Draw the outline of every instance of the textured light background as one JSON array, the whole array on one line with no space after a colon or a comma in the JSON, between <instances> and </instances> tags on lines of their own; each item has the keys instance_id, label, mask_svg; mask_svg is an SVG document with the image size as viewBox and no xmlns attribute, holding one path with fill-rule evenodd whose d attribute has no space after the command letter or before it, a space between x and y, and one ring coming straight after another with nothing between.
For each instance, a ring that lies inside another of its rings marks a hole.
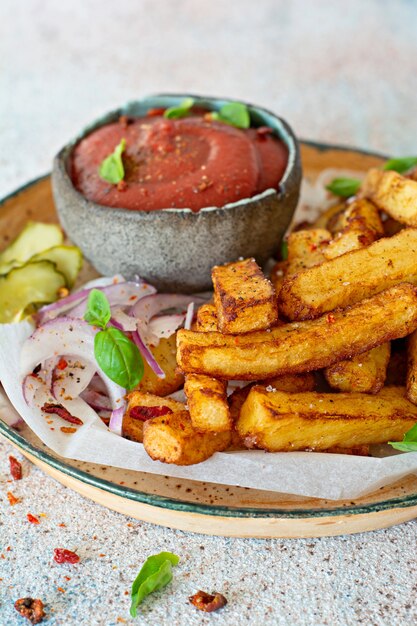
<instances>
[{"instance_id":1,"label":"textured light background","mask_svg":"<svg viewBox=\"0 0 417 626\"><path fill-rule=\"evenodd\" d=\"M150 0L59 0L0 1L0 195L49 170L51 159L60 146L97 115L125 101L157 91L184 91L241 98L270 107L286 118L301 137L354 145L401 156L417 152L417 3L410 0L290 1ZM315 540L271 541L212 538L168 530L133 521L89 503L25 463L25 480L18 484L7 483L9 446L0 444L0 552L5 558L0 558L0 626L22 624L11 604L18 596L31 595L45 599L51 625L116 626L118 617L128 620L128 597L124 595L146 555L170 549L182 557L172 586L146 601L138 624L157 626L238 625L410 625L417 623L417 586L416 523L358 536ZM225 592L230 604L219 613L206 617L187 604L187 596L199 588ZM76 566L57 566L51 560L54 547L76 548L83 562ZM26 522L26 513L45 513L38 528ZM23 501L11 509L5 495L11 488Z\"/></svg>"}]
</instances>

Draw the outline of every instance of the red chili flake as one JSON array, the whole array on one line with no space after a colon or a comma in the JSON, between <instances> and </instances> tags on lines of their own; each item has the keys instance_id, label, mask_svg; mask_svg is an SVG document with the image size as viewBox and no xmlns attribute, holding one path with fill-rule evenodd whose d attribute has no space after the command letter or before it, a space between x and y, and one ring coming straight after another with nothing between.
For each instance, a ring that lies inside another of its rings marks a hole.
<instances>
[{"instance_id":1,"label":"red chili flake","mask_svg":"<svg viewBox=\"0 0 417 626\"><path fill-rule=\"evenodd\" d=\"M147 116L152 117L162 116L164 113L166 109L164 108L152 108L147 111Z\"/></svg>"},{"instance_id":2,"label":"red chili flake","mask_svg":"<svg viewBox=\"0 0 417 626\"><path fill-rule=\"evenodd\" d=\"M311 244L310 247L310 251L313 252L317 250L318 246L315 244Z\"/></svg>"},{"instance_id":3,"label":"red chili flake","mask_svg":"<svg viewBox=\"0 0 417 626\"><path fill-rule=\"evenodd\" d=\"M68 581L72 580L70 579L72 578L68 576L64 576L64 578Z\"/></svg>"},{"instance_id":4,"label":"red chili flake","mask_svg":"<svg viewBox=\"0 0 417 626\"><path fill-rule=\"evenodd\" d=\"M61 427L60 430L64 433L68 434L72 434L78 431L76 430L78 429L71 427Z\"/></svg>"},{"instance_id":5,"label":"red chili flake","mask_svg":"<svg viewBox=\"0 0 417 626\"><path fill-rule=\"evenodd\" d=\"M61 523L57 525L60 527L66 527L66 524L65 523Z\"/></svg>"},{"instance_id":6,"label":"red chili flake","mask_svg":"<svg viewBox=\"0 0 417 626\"><path fill-rule=\"evenodd\" d=\"M57 587L57 590L62 593L66 593L66 589L65 591L62 587Z\"/></svg>"},{"instance_id":7,"label":"red chili flake","mask_svg":"<svg viewBox=\"0 0 417 626\"><path fill-rule=\"evenodd\" d=\"M7 546L6 551L11 551L11 547L9 546Z\"/></svg>"},{"instance_id":8,"label":"red chili flake","mask_svg":"<svg viewBox=\"0 0 417 626\"><path fill-rule=\"evenodd\" d=\"M67 361L63 358L61 358L58 363L56 367L60 370L64 370L66 369L68 365Z\"/></svg>"},{"instance_id":9,"label":"red chili flake","mask_svg":"<svg viewBox=\"0 0 417 626\"><path fill-rule=\"evenodd\" d=\"M55 414L67 421L71 423L79 425L83 425L83 421L79 418L74 416L65 408L60 404L46 403L42 406L41 410L48 414Z\"/></svg>"},{"instance_id":10,"label":"red chili flake","mask_svg":"<svg viewBox=\"0 0 417 626\"><path fill-rule=\"evenodd\" d=\"M13 506L21 501L21 499L15 496L14 495L12 492L8 491L7 494L6 493L10 505Z\"/></svg>"},{"instance_id":11,"label":"red chili flake","mask_svg":"<svg viewBox=\"0 0 417 626\"><path fill-rule=\"evenodd\" d=\"M143 421L147 421L149 419L173 413L172 409L167 406L154 406L150 407L142 406L136 406L131 409L129 414L131 418Z\"/></svg>"},{"instance_id":12,"label":"red chili flake","mask_svg":"<svg viewBox=\"0 0 417 626\"><path fill-rule=\"evenodd\" d=\"M331 324L335 322L335 316L331 313L330 312L327 316L327 321L330 325Z\"/></svg>"},{"instance_id":13,"label":"red chili flake","mask_svg":"<svg viewBox=\"0 0 417 626\"><path fill-rule=\"evenodd\" d=\"M38 518L29 513L28 512L27 517L28 521L31 523L36 524L40 524L40 522Z\"/></svg>"},{"instance_id":14,"label":"red chili flake","mask_svg":"<svg viewBox=\"0 0 417 626\"><path fill-rule=\"evenodd\" d=\"M28 597L17 600L14 605L15 609L19 612L20 615L26 618L33 624L37 624L41 622L45 616L44 607L43 602L39 599L35 599Z\"/></svg>"},{"instance_id":15,"label":"red chili flake","mask_svg":"<svg viewBox=\"0 0 417 626\"><path fill-rule=\"evenodd\" d=\"M13 456L9 456L10 471L11 475L14 480L18 480L22 479L22 466L20 462L14 457Z\"/></svg>"},{"instance_id":16,"label":"red chili flake","mask_svg":"<svg viewBox=\"0 0 417 626\"><path fill-rule=\"evenodd\" d=\"M57 563L61 564L66 563L74 564L80 562L80 557L74 552L66 549L60 548L55 548L54 551L54 559Z\"/></svg>"},{"instance_id":17,"label":"red chili flake","mask_svg":"<svg viewBox=\"0 0 417 626\"><path fill-rule=\"evenodd\" d=\"M197 593L189 597L190 603L194 605L198 609L205 612L212 612L218 610L227 604L227 599L221 594L216 592L212 595L200 590Z\"/></svg>"}]
</instances>

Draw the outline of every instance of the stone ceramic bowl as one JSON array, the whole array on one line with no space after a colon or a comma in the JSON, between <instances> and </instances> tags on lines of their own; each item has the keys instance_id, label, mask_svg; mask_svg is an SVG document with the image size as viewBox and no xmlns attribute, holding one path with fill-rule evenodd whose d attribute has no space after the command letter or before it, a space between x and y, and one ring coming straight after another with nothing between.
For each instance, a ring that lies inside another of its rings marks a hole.
<instances>
[{"instance_id":1,"label":"stone ceramic bowl","mask_svg":"<svg viewBox=\"0 0 417 626\"><path fill-rule=\"evenodd\" d=\"M258 195L219 207L206 207L196 213L184 208L172 208L149 212L105 207L88 200L74 188L68 172L71 153L77 142L97 128L117 120L121 115L144 116L150 108L170 107L178 104L187 95L160 95L132 102L102 117L62 149L55 158L52 175L53 192L60 220L70 239L81 248L85 256L102 275L121 273L127 278L137 274L163 291L197 292L211 288L211 270L213 265L227 263L242 257L254 257L262 267L276 250L290 222L298 200L301 177L301 170L298 141L285 121L264 109L249 105L252 126L268 125L286 143L289 153L288 164L278 189L270 189ZM211 110L218 110L226 100L193 96L197 104Z\"/></svg>"}]
</instances>

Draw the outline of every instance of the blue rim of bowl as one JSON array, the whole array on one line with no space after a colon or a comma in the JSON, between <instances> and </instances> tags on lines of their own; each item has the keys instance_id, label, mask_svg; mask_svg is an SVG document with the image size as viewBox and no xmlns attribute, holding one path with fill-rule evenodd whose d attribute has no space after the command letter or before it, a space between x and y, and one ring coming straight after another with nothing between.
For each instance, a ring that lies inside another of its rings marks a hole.
<instances>
[{"instance_id":1,"label":"blue rim of bowl","mask_svg":"<svg viewBox=\"0 0 417 626\"><path fill-rule=\"evenodd\" d=\"M299 508L293 511L278 508L266 508L260 507L243 508L214 505L197 504L181 500L147 493L121 486L91 475L86 472L69 465L30 443L14 429L0 420L0 434L20 448L51 467L77 480L110 493L142 504L182 512L186 512L204 515L237 518L281 518L294 519L319 518L376 513L380 511L398 508L406 508L417 506L417 492L411 495L359 505L351 504L326 508L311 508L305 509ZM304 140L300 140L300 144L304 144L323 152L328 150L351 151L370 156L386 159L386 155L349 146L336 145ZM18 188L0 200L0 208L9 200L50 176L46 174L35 179Z\"/></svg>"}]
</instances>

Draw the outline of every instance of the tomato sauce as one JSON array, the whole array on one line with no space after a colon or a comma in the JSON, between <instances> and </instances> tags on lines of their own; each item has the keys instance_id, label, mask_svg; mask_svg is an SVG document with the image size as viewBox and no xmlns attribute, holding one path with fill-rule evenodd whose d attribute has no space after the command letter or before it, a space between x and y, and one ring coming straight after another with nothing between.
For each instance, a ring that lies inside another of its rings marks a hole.
<instances>
[{"instance_id":1,"label":"tomato sauce","mask_svg":"<svg viewBox=\"0 0 417 626\"><path fill-rule=\"evenodd\" d=\"M211 206L221 207L228 203L251 197L269 188L277 188L287 165L288 155L287 147L266 128L242 130L220 122L207 120L203 115L192 115L186 118L171 120L158 115L128 120L124 118L119 122L109 124L94 131L80 142L74 149L71 166L71 176L75 187L88 199L105 206L148 211L169 208L189 208L194 211ZM103 160L112 153L123 138L127 142L123 156L125 175L123 184L113 185L100 178L99 167Z\"/></svg>"}]
</instances>

